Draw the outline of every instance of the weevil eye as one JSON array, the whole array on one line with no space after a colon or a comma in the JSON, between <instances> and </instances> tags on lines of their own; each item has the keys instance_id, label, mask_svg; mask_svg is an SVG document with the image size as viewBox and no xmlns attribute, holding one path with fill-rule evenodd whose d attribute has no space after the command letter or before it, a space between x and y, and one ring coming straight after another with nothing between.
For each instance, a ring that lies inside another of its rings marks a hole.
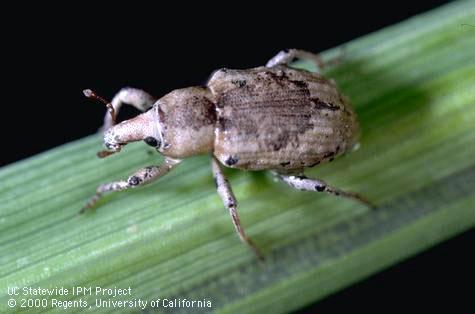
<instances>
[{"instance_id":1,"label":"weevil eye","mask_svg":"<svg viewBox=\"0 0 475 314\"><path fill-rule=\"evenodd\" d=\"M144 140L145 143L153 147L158 147L159 145L158 141L154 137L148 136L150 137L146 137Z\"/></svg>"}]
</instances>

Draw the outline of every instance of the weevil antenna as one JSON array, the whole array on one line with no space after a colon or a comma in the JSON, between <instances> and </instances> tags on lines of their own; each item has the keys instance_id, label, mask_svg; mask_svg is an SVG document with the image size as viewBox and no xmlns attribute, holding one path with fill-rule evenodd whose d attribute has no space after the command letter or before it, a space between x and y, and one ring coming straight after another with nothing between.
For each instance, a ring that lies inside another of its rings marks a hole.
<instances>
[{"instance_id":1,"label":"weevil antenna","mask_svg":"<svg viewBox=\"0 0 475 314\"><path fill-rule=\"evenodd\" d=\"M93 91L90 89L86 89L82 91L86 97L94 99L100 102L105 104L112 118L113 125L114 123L115 125L116 117L115 110L113 106L112 107L112 103L106 100L102 97L98 95Z\"/></svg>"}]
</instances>

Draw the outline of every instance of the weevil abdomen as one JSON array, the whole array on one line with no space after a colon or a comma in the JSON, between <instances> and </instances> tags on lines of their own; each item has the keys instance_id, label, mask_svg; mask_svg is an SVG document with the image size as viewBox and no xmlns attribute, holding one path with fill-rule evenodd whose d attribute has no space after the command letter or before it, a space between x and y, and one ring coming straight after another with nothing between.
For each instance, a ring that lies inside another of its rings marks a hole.
<instances>
[{"instance_id":1,"label":"weevil abdomen","mask_svg":"<svg viewBox=\"0 0 475 314\"><path fill-rule=\"evenodd\" d=\"M330 160L353 147L358 139L359 128L355 113L345 99L338 91L334 83L317 74L284 66L276 66L271 68L261 67L245 70L217 70L208 82L208 86L213 94L217 112L214 145L214 155L226 166L248 170L279 169L300 169Z\"/></svg>"}]
</instances>

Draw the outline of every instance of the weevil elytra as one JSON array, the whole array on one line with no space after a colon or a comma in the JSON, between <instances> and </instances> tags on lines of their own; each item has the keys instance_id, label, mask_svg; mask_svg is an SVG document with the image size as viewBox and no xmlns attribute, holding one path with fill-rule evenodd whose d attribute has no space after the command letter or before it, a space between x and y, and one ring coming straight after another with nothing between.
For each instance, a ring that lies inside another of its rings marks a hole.
<instances>
[{"instance_id":1,"label":"weevil elytra","mask_svg":"<svg viewBox=\"0 0 475 314\"><path fill-rule=\"evenodd\" d=\"M318 66L323 65L317 55L301 50L282 50L264 66L245 70L220 69L214 72L205 87L192 87L175 90L157 100L142 90L124 87L109 104L90 90L84 90L85 95L107 103L109 113L104 120L104 143L107 150L98 153L98 157L105 157L120 151L123 146L130 142L142 140L154 148L165 157L163 164L141 168L126 179L99 185L96 193L82 209L81 213L90 208L107 192L118 191L145 185L165 175L187 157L200 154L210 154L212 170L218 193L231 216L235 229L241 240L249 246L259 258L263 256L241 226L237 210L237 201L223 171L223 166L245 170L270 170L284 182L298 190L324 192L351 198L372 207L370 202L358 194L333 187L323 181L309 178L304 175L304 169L328 161L352 149L358 143L359 129L357 118L346 98L339 92L334 82L318 74L289 67L289 63L296 58L313 60ZM131 104L145 113L115 125L115 115L123 104Z\"/></svg>"}]
</instances>

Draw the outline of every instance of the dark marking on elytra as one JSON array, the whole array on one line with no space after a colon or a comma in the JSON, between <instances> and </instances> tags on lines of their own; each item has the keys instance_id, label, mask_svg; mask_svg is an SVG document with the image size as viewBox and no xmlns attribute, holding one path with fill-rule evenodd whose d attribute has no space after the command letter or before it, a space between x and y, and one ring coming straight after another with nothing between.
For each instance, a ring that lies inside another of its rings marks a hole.
<instances>
[{"instance_id":1,"label":"dark marking on elytra","mask_svg":"<svg viewBox=\"0 0 475 314\"><path fill-rule=\"evenodd\" d=\"M284 167L289 165L290 163L290 161L286 161L288 162L283 162L279 164Z\"/></svg>"},{"instance_id":2,"label":"dark marking on elytra","mask_svg":"<svg viewBox=\"0 0 475 314\"><path fill-rule=\"evenodd\" d=\"M274 151L278 151L279 150L286 146L289 140L289 132L283 132L279 134L276 139L269 143L270 144L270 148Z\"/></svg>"},{"instance_id":3,"label":"dark marking on elytra","mask_svg":"<svg viewBox=\"0 0 475 314\"><path fill-rule=\"evenodd\" d=\"M269 149L273 151L278 151L286 147L290 144L292 148L296 149L300 145L299 138L299 134L302 134L315 127L312 123L309 123L311 116L305 114L301 116L300 123L296 131L283 131L279 133L272 136L266 140L266 144Z\"/></svg>"},{"instance_id":4,"label":"dark marking on elytra","mask_svg":"<svg viewBox=\"0 0 475 314\"><path fill-rule=\"evenodd\" d=\"M212 178L214 179L214 183L216 188L218 188L218 181L216 177Z\"/></svg>"},{"instance_id":5,"label":"dark marking on elytra","mask_svg":"<svg viewBox=\"0 0 475 314\"><path fill-rule=\"evenodd\" d=\"M288 81L292 83L296 86L301 89L309 90L308 89L308 83L304 81L298 80L290 80Z\"/></svg>"},{"instance_id":6,"label":"dark marking on elytra","mask_svg":"<svg viewBox=\"0 0 475 314\"><path fill-rule=\"evenodd\" d=\"M322 157L327 158L334 156L335 154L335 152L329 152L327 153Z\"/></svg>"},{"instance_id":7,"label":"dark marking on elytra","mask_svg":"<svg viewBox=\"0 0 475 314\"><path fill-rule=\"evenodd\" d=\"M310 123L311 119L312 116L309 114L302 114L301 116L300 114L300 119L299 123L297 127L297 132L300 134L302 134L314 128L315 127L313 123Z\"/></svg>"},{"instance_id":8,"label":"dark marking on elytra","mask_svg":"<svg viewBox=\"0 0 475 314\"><path fill-rule=\"evenodd\" d=\"M308 90L308 84L306 81L300 80L290 80L286 72L287 71L279 71L275 73L271 71L266 71L261 73L263 76L270 81L272 81L278 85L283 87L287 87L293 85L295 89L297 89L304 90L306 95L310 95L310 92ZM259 76L258 79L259 81Z\"/></svg>"},{"instance_id":9,"label":"dark marking on elytra","mask_svg":"<svg viewBox=\"0 0 475 314\"><path fill-rule=\"evenodd\" d=\"M230 156L226 159L225 163L226 165L231 166L237 163L240 160L236 157Z\"/></svg>"},{"instance_id":10,"label":"dark marking on elytra","mask_svg":"<svg viewBox=\"0 0 475 314\"><path fill-rule=\"evenodd\" d=\"M312 98L311 101L314 107L314 109L319 110L327 110L334 111L341 110L341 108L340 107L323 101L317 98Z\"/></svg>"}]
</instances>

